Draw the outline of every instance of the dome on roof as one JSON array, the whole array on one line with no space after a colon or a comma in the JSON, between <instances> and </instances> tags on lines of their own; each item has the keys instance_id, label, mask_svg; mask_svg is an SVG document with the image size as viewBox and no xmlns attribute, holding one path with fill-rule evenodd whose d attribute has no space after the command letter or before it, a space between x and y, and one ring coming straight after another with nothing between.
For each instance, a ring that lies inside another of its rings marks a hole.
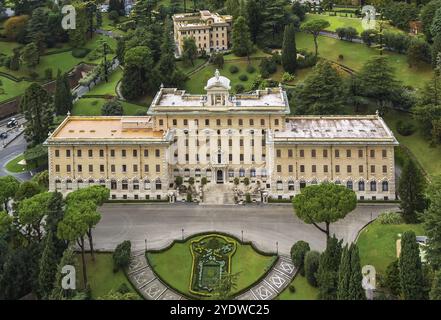
<instances>
[{"instance_id":1,"label":"dome on roof","mask_svg":"<svg viewBox=\"0 0 441 320\"><path fill-rule=\"evenodd\" d=\"M230 84L230 80L227 78L223 76L220 76L220 73L218 69L216 69L214 77L210 78L207 82L205 89L209 89L213 87L222 87L228 90L231 89Z\"/></svg>"}]
</instances>

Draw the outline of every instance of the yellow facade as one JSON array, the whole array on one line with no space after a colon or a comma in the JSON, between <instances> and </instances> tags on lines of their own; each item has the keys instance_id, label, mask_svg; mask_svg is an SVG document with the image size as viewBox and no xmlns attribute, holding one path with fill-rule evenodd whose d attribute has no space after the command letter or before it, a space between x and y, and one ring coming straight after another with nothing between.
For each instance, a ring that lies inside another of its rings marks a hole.
<instances>
[{"instance_id":1,"label":"yellow facade","mask_svg":"<svg viewBox=\"0 0 441 320\"><path fill-rule=\"evenodd\" d=\"M379 115L363 116L289 116L289 105L286 93L281 87L259 90L250 94L230 95L230 81L216 72L215 76L208 81L205 95L192 95L177 89L161 88L155 97L145 117L68 117L47 140L46 144L49 148L50 189L65 193L90 184L102 184L111 189L111 197L115 199L163 199L175 193L174 181L177 176L183 177L186 183L191 176L199 186L204 176L212 185L221 184L233 186L235 177L242 181L248 177L251 186L259 186L260 199L275 198L290 198L300 191L302 187L326 181L342 184L355 191L359 199L395 200L394 146L398 144L392 133Z\"/></svg>"}]
</instances>

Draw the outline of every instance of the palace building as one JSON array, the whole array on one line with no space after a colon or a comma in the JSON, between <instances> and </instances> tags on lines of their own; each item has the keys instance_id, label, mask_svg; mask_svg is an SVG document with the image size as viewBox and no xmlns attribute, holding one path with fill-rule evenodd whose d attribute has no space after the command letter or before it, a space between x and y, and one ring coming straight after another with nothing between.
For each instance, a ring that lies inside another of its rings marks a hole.
<instances>
[{"instance_id":1,"label":"palace building","mask_svg":"<svg viewBox=\"0 0 441 320\"><path fill-rule=\"evenodd\" d=\"M215 51L221 51L228 50L230 46L230 35L232 27L232 16L226 15L221 15L205 10L203 10L196 13L173 14L174 36L179 56L182 55L183 49L184 39L188 37L194 38L197 47L200 52L204 51L208 53Z\"/></svg>"},{"instance_id":2,"label":"palace building","mask_svg":"<svg viewBox=\"0 0 441 320\"><path fill-rule=\"evenodd\" d=\"M135 117L84 117L68 116L44 143L48 146L49 159L50 191L57 190L65 194L78 188L96 184L104 185L109 188L113 199L165 199L176 195L174 181L180 175L186 184L191 177L197 186L205 179L209 184L203 187L221 193L228 187L234 188L234 181L249 181L249 189L258 201L266 201L269 197L277 199L291 198L307 185L322 183L326 181L341 184L355 191L360 200L395 200L395 179L394 148L398 143L393 134L379 115L359 116L291 116L286 93L281 86L243 94L231 94L230 80L216 72L214 77L208 80L205 89L207 94L195 95L178 89L161 87L145 116Z\"/></svg>"}]
</instances>

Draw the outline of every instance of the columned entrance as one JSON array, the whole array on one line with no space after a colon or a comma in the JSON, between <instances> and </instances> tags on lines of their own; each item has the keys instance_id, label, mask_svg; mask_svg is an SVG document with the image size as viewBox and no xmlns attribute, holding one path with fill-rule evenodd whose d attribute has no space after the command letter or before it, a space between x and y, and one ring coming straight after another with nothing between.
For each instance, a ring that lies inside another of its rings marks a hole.
<instances>
[{"instance_id":1,"label":"columned entrance","mask_svg":"<svg viewBox=\"0 0 441 320\"><path fill-rule=\"evenodd\" d=\"M223 184L224 182L224 175L223 170L220 169L216 171L216 182L219 184Z\"/></svg>"}]
</instances>

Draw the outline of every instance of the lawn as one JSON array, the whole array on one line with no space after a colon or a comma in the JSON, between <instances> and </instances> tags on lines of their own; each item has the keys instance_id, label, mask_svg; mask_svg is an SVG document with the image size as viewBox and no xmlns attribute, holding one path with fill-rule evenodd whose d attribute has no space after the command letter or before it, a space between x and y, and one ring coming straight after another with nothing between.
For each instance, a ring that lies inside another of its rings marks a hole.
<instances>
[{"instance_id":1,"label":"lawn","mask_svg":"<svg viewBox=\"0 0 441 320\"><path fill-rule=\"evenodd\" d=\"M245 87L245 91L250 90L252 84L259 74L258 69L260 61L258 60L252 60L249 62L245 59L235 61L225 61L224 67L220 70L220 74L230 79L231 83L232 91L234 91L234 86L240 83ZM189 80L185 83L185 89L190 93L197 94L201 94L205 93L204 88L208 80L214 76L215 71L217 67L211 64L206 67L192 75ZM250 63L256 68L255 72L251 74L246 71L246 66ZM229 69L234 65L239 68L239 72L232 74ZM242 81L238 78L243 74L247 74L248 80L246 81Z\"/></svg>"},{"instance_id":2,"label":"lawn","mask_svg":"<svg viewBox=\"0 0 441 320\"><path fill-rule=\"evenodd\" d=\"M121 79L123 74L122 68L118 68L109 76L107 84L104 80L96 86L92 88L93 89L86 94L89 95L108 95L117 96L116 91L116 87L118 83Z\"/></svg>"},{"instance_id":3,"label":"lawn","mask_svg":"<svg viewBox=\"0 0 441 320\"><path fill-rule=\"evenodd\" d=\"M1 76L0 75L0 80L2 83L2 87L4 91L4 94L0 94L0 102L4 101L17 96L23 94L26 89L30 84L30 82L24 81L16 82L5 77Z\"/></svg>"},{"instance_id":4,"label":"lawn","mask_svg":"<svg viewBox=\"0 0 441 320\"><path fill-rule=\"evenodd\" d=\"M71 51L48 55L44 55L40 57L40 64L33 70L39 74L39 78L43 78L45 69L52 68L54 76L59 68L62 72L66 72L72 69L73 67L81 62L92 63L98 64L101 60L101 59L91 61L86 58L76 58L72 56ZM108 43L111 48L116 49L116 40L112 38L100 35L96 35L84 46L92 50L100 45L100 39L104 39ZM25 66L21 66L19 71L12 71L3 66L0 67L0 71L10 74L18 78L21 77L29 77L30 70ZM115 54L107 55L108 59L112 59ZM9 45L14 45L14 43L9 43Z\"/></svg>"},{"instance_id":5,"label":"lawn","mask_svg":"<svg viewBox=\"0 0 441 320\"><path fill-rule=\"evenodd\" d=\"M348 17L339 15L337 16L332 16L325 14L313 14L311 13L306 15L305 22L307 21L320 19L328 21L330 23L330 27L329 27L324 30L335 32L337 28L348 27L352 27L356 29L359 34L364 30L362 26L362 19L355 17ZM388 24L384 27L388 31L398 32L402 32L402 31Z\"/></svg>"},{"instance_id":6,"label":"lawn","mask_svg":"<svg viewBox=\"0 0 441 320\"><path fill-rule=\"evenodd\" d=\"M103 98L82 98L77 101L73 106L72 115L81 116L101 116L101 109L103 105L107 100ZM128 116L132 116L144 114L147 112L147 105L143 106L135 104L130 103L125 101L121 101L123 107L124 115Z\"/></svg>"},{"instance_id":7,"label":"lawn","mask_svg":"<svg viewBox=\"0 0 441 320\"><path fill-rule=\"evenodd\" d=\"M14 42L0 41L0 53L2 53L8 55L12 55L13 51L14 48L20 46L20 44Z\"/></svg>"},{"instance_id":8,"label":"lawn","mask_svg":"<svg viewBox=\"0 0 441 320\"><path fill-rule=\"evenodd\" d=\"M20 173L27 170L27 166L26 165L24 166L17 163L21 161L24 159L24 155L22 154L9 161L5 166L6 170L12 173Z\"/></svg>"},{"instance_id":9,"label":"lawn","mask_svg":"<svg viewBox=\"0 0 441 320\"><path fill-rule=\"evenodd\" d=\"M95 262L92 261L90 254L86 254L86 262L88 278L88 282L91 288L92 299L96 299L107 294L112 290L116 291L122 284L126 284L131 290L139 296L139 295L133 288L130 282L123 271L113 272L113 261L111 253L97 253L95 256ZM77 279L78 279L80 288L84 288L82 271L81 256L77 255L78 262Z\"/></svg>"},{"instance_id":10,"label":"lawn","mask_svg":"<svg viewBox=\"0 0 441 320\"><path fill-rule=\"evenodd\" d=\"M194 66L190 65L185 65L182 60L177 62L176 64L179 69L186 74L187 74L196 69L200 66L204 64L206 61L206 59L199 58L194 61Z\"/></svg>"},{"instance_id":11,"label":"lawn","mask_svg":"<svg viewBox=\"0 0 441 320\"><path fill-rule=\"evenodd\" d=\"M295 288L295 293L290 292L289 287L285 288L280 294L277 298L277 300L316 300L318 295L318 289L312 286L307 282L306 278L298 274L295 278L291 283Z\"/></svg>"},{"instance_id":12,"label":"lawn","mask_svg":"<svg viewBox=\"0 0 441 320\"><path fill-rule=\"evenodd\" d=\"M148 252L147 256L150 264L158 275L167 283L178 291L190 297L193 297L189 292L190 283L192 268L192 258L189 246L189 241L201 238L203 236L198 236L188 240L184 243L176 243L169 249L164 252L158 253ZM236 292L250 286L258 280L272 266L275 261L274 256L264 256L259 254L249 245L244 245L237 243L237 248L232 258L232 274L239 273Z\"/></svg>"},{"instance_id":13,"label":"lawn","mask_svg":"<svg viewBox=\"0 0 441 320\"><path fill-rule=\"evenodd\" d=\"M369 47L365 45L336 39L328 37L318 36L318 43L319 55L324 58L337 62L357 71L361 69L362 67L369 59L378 54L378 51L374 48ZM422 87L426 81L430 80L433 73L430 65L426 65L419 67L409 68L406 55L397 54L397 53L386 52L385 54L389 57L390 64L394 68L397 79L401 80L405 85L409 85L418 88ZM306 49L310 51L314 51L314 45L312 36L305 33L297 33L296 36L297 49ZM339 55L343 55L343 60L339 60Z\"/></svg>"},{"instance_id":14,"label":"lawn","mask_svg":"<svg viewBox=\"0 0 441 320\"><path fill-rule=\"evenodd\" d=\"M396 240L399 238L398 235L406 231L413 230L417 235L424 235L423 225L418 224L383 225L375 221L364 229L361 233L357 241L358 248L360 253L361 265L373 265L378 273L383 275L388 265L396 259Z\"/></svg>"}]
</instances>

